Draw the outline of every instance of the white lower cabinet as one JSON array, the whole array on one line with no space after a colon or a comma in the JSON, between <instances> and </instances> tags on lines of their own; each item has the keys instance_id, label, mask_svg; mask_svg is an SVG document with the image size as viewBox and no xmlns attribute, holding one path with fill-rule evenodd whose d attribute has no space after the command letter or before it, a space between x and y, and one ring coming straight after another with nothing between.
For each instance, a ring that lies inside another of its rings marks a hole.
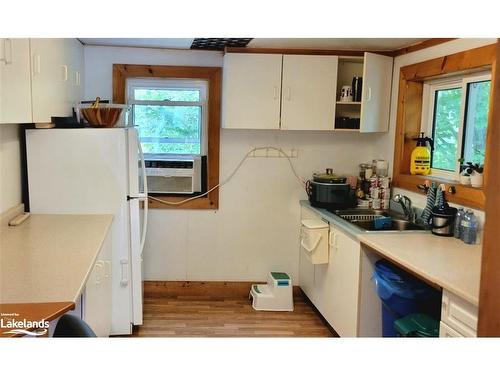
<instances>
[{"instance_id":1,"label":"white lower cabinet","mask_svg":"<svg viewBox=\"0 0 500 375\"><path fill-rule=\"evenodd\" d=\"M360 271L360 243L335 226L331 225L329 237L330 247L328 264L313 265L301 249L300 259L299 278L300 287L323 316L341 337L354 337L358 335L358 318ZM303 219L311 218L311 211L303 207Z\"/></svg>"},{"instance_id":2,"label":"white lower cabinet","mask_svg":"<svg viewBox=\"0 0 500 375\"><path fill-rule=\"evenodd\" d=\"M98 337L108 337L111 329L111 312L112 306L111 283L111 240L109 235L104 243L87 281L84 292L82 296L82 318L92 329Z\"/></svg>"},{"instance_id":3,"label":"white lower cabinet","mask_svg":"<svg viewBox=\"0 0 500 375\"><path fill-rule=\"evenodd\" d=\"M450 337L449 331L451 330L456 332L461 337L477 337L478 310L476 306L446 290L443 290L441 316L440 337Z\"/></svg>"},{"instance_id":4,"label":"white lower cabinet","mask_svg":"<svg viewBox=\"0 0 500 375\"><path fill-rule=\"evenodd\" d=\"M443 338L456 337L465 337L465 336L461 334L447 325L448 324L444 323L442 321L440 322L439 337Z\"/></svg>"}]
</instances>

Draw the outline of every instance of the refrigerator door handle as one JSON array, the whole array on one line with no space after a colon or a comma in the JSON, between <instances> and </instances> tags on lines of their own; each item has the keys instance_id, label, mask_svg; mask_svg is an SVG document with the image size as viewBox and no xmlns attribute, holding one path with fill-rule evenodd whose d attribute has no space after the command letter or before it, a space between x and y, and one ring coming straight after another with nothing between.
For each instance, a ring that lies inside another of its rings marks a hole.
<instances>
[{"instance_id":1,"label":"refrigerator door handle","mask_svg":"<svg viewBox=\"0 0 500 375\"><path fill-rule=\"evenodd\" d=\"M147 228L148 208L148 192L146 171L144 154L142 148L141 143L139 138L137 143L139 151L141 167L142 172L143 188L144 190L142 194L139 194L139 199L144 203L143 214L142 227L140 246L140 251L141 257L143 252L145 244Z\"/></svg>"}]
</instances>

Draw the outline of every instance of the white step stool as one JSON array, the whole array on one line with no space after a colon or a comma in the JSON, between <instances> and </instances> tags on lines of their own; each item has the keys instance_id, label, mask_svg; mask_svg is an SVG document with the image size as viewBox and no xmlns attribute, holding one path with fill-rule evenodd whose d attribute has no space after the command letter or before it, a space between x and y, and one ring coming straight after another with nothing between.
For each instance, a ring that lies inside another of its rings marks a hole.
<instances>
[{"instance_id":1,"label":"white step stool","mask_svg":"<svg viewBox=\"0 0 500 375\"><path fill-rule=\"evenodd\" d=\"M253 284L250 291L249 298L253 299L252 305L255 310L270 311L293 311L293 287L291 278L286 273L278 272L269 272L267 284Z\"/></svg>"}]
</instances>

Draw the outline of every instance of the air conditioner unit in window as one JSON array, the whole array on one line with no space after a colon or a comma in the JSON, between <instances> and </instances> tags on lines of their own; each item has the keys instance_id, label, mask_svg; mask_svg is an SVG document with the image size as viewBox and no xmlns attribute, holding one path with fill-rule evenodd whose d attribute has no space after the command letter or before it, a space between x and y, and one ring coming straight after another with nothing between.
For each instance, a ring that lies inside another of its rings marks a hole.
<instances>
[{"instance_id":1,"label":"air conditioner unit in window","mask_svg":"<svg viewBox=\"0 0 500 375\"><path fill-rule=\"evenodd\" d=\"M160 155L153 158L147 157L145 162L148 187L148 191L152 193L181 194L191 194L197 192L201 192L201 157L197 157L173 159L162 158Z\"/></svg>"}]
</instances>

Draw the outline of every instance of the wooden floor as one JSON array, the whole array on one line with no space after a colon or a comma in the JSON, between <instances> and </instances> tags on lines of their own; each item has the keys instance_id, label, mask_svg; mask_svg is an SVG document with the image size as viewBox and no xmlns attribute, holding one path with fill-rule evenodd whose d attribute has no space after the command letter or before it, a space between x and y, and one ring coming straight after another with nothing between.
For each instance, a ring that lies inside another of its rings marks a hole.
<instances>
[{"instance_id":1,"label":"wooden floor","mask_svg":"<svg viewBox=\"0 0 500 375\"><path fill-rule=\"evenodd\" d=\"M136 326L133 333L133 337L331 337L335 335L319 314L299 291L294 294L294 312L265 312L253 310L247 296L240 293L227 293L224 288L215 289L220 295L218 296L206 291L206 283L204 291L199 292L199 288L191 288L191 292L185 288L179 293L177 288L165 287L167 283L159 282L150 282L155 284L145 285L144 312L144 322L142 326ZM249 291L245 287L239 289Z\"/></svg>"}]
</instances>

